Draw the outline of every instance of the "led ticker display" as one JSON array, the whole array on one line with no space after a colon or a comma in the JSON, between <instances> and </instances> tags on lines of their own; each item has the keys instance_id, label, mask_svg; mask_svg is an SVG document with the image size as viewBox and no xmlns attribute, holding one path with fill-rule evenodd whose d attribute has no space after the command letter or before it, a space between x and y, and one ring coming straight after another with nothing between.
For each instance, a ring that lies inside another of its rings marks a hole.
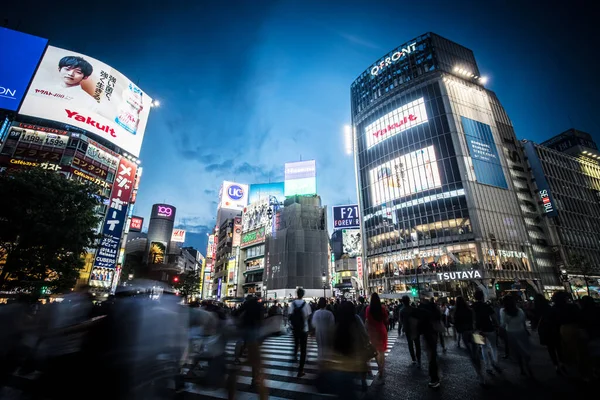
<instances>
[{"instance_id":1,"label":"led ticker display","mask_svg":"<svg viewBox=\"0 0 600 400\"><path fill-rule=\"evenodd\" d=\"M389 161L369 171L369 179L371 187L371 202L373 206L378 205L413 194L440 187L441 182L434 146L430 146L404 155Z\"/></svg>"}]
</instances>

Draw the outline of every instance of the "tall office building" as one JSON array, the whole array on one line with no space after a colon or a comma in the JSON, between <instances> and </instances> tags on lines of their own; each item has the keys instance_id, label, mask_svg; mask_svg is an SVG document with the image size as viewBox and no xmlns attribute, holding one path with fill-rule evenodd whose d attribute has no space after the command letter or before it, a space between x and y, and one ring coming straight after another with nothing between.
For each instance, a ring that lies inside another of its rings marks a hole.
<instances>
[{"instance_id":1,"label":"tall office building","mask_svg":"<svg viewBox=\"0 0 600 400\"><path fill-rule=\"evenodd\" d=\"M478 287L492 297L498 291L526 289L531 292L541 292L543 284L557 282L551 263L536 262L548 258L547 245L532 241L538 228L527 224L522 211L531 198L524 161L510 121L495 94L486 89L472 50L432 33L426 33L396 48L366 69L351 85L351 99L358 195L361 214L367 285L369 292L401 294L414 289L439 296L460 293L459 288Z\"/></svg>"}]
</instances>

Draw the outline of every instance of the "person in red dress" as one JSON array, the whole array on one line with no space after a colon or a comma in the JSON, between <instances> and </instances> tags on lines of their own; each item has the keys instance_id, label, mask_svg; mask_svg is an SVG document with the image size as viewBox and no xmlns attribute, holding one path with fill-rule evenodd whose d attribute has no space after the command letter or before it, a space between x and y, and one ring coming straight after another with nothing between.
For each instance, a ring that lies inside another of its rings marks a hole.
<instances>
[{"instance_id":1,"label":"person in red dress","mask_svg":"<svg viewBox=\"0 0 600 400\"><path fill-rule=\"evenodd\" d=\"M385 361L385 352L387 348L388 334L386 327L388 323L388 314L386 310L382 305L379 297L377 293L373 293L371 296L371 300L369 305L366 310L366 325L371 343L377 352L376 360L378 367L378 378L383 384Z\"/></svg>"}]
</instances>

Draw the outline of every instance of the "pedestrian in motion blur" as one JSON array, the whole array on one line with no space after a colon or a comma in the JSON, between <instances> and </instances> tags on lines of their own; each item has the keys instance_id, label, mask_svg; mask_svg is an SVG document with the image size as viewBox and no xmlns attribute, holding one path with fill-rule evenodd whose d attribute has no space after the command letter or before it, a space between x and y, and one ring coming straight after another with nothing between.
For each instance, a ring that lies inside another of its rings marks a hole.
<instances>
[{"instance_id":1,"label":"pedestrian in motion blur","mask_svg":"<svg viewBox=\"0 0 600 400\"><path fill-rule=\"evenodd\" d=\"M478 377L479 383L484 386L485 382L485 378L481 372L480 354L479 349L474 337L475 319L474 313L461 295L456 298L456 304L454 314L455 328L457 333L462 340L468 352L472 364ZM475 336L480 338L480 335Z\"/></svg>"},{"instance_id":2,"label":"pedestrian in motion blur","mask_svg":"<svg viewBox=\"0 0 600 400\"><path fill-rule=\"evenodd\" d=\"M377 293L373 293L371 296L371 300L369 305L366 309L366 325L370 340L377 353L376 359L378 367L378 375L377 379L384 384L385 353L387 346L388 337L387 332L388 318L387 311L382 307L380 299Z\"/></svg>"},{"instance_id":3,"label":"pedestrian in motion blur","mask_svg":"<svg viewBox=\"0 0 600 400\"><path fill-rule=\"evenodd\" d=\"M530 365L530 348L529 333L526 327L526 316L523 310L517 307L516 301L513 296L508 295L504 297L503 301L504 307L501 311L500 316L501 324L507 332L508 344L511 350L511 354L515 354L519 363L521 375L529 375L533 378L533 372Z\"/></svg>"},{"instance_id":4,"label":"pedestrian in motion blur","mask_svg":"<svg viewBox=\"0 0 600 400\"><path fill-rule=\"evenodd\" d=\"M499 325L495 312L492 307L484 302L484 293L480 290L475 292L475 301L473 304L473 309L475 317L475 327L477 332L485 339L485 343L481 347L482 357L488 374L493 375L493 370L499 373L502 372L498 366L498 357L496 343L497 343L496 332Z\"/></svg>"},{"instance_id":5,"label":"pedestrian in motion blur","mask_svg":"<svg viewBox=\"0 0 600 400\"><path fill-rule=\"evenodd\" d=\"M315 335L318 348L318 359L321 363L328 354L331 344L331 337L335 323L335 319L333 313L330 311L326 310L327 302L325 298L321 297L318 302L318 310L312 315L312 325L315 330Z\"/></svg>"},{"instance_id":6,"label":"pedestrian in motion blur","mask_svg":"<svg viewBox=\"0 0 600 400\"><path fill-rule=\"evenodd\" d=\"M410 304L410 298L407 296L403 296L402 301L403 307L400 311L400 323L403 328L405 335L406 335L409 351L413 364L417 364L420 369L421 366L421 350L420 335L418 330L417 319L413 318L415 309Z\"/></svg>"},{"instance_id":7,"label":"pedestrian in motion blur","mask_svg":"<svg viewBox=\"0 0 600 400\"><path fill-rule=\"evenodd\" d=\"M290 303L289 310L290 325L291 325L294 337L294 351L293 358L296 362L298 349L300 347L300 362L297 377L299 378L305 375L304 370L306 359L306 354L308 331L308 320L312 310L310 308L303 299L305 292L303 288L297 288L297 299Z\"/></svg>"}]
</instances>

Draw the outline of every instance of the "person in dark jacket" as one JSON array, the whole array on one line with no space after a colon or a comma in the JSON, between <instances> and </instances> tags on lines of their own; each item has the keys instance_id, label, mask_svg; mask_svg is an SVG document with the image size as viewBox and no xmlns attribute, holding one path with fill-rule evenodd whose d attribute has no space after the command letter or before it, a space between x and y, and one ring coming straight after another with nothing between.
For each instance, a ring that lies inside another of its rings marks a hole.
<instances>
[{"instance_id":1,"label":"person in dark jacket","mask_svg":"<svg viewBox=\"0 0 600 400\"><path fill-rule=\"evenodd\" d=\"M475 323L474 312L467 304L465 300L462 296L456 297L456 308L454 314L455 329L465 345L470 357L471 362L478 377L478 379L481 385L485 385L485 379L481 371L481 366L478 345L475 343L473 334L474 334Z\"/></svg>"},{"instance_id":2,"label":"person in dark jacket","mask_svg":"<svg viewBox=\"0 0 600 400\"><path fill-rule=\"evenodd\" d=\"M423 337L427 351L428 357L428 370L430 378L429 387L432 388L438 388L440 385L440 381L437 360L437 344L438 332L435 328L436 321L440 322L441 314L435 303L426 298L423 298L418 308L416 313L418 320L418 326L419 332Z\"/></svg>"}]
</instances>

